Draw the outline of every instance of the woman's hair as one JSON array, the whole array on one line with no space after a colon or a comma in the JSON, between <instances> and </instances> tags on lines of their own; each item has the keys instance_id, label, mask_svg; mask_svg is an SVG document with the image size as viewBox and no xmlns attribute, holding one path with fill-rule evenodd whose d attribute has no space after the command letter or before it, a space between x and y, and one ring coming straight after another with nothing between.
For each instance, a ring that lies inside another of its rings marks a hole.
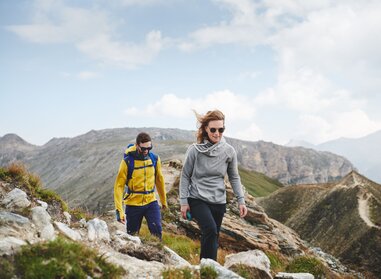
<instances>
[{"instance_id":1,"label":"woman's hair","mask_svg":"<svg viewBox=\"0 0 381 279\"><path fill-rule=\"evenodd\" d=\"M207 139L208 137L207 133L205 129L208 125L210 121L219 120L225 120L225 116L224 115L221 111L217 110L209 111L204 115L202 115L198 114L195 110L193 110L196 116L198 122L197 141L199 143L203 143L204 139Z\"/></svg>"}]
</instances>

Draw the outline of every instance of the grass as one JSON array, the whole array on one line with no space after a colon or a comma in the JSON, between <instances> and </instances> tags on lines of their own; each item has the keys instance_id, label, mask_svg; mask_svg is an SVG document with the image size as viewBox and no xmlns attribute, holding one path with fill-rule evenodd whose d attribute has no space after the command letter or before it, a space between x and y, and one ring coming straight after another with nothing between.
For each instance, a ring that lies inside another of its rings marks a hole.
<instances>
[{"instance_id":1,"label":"grass","mask_svg":"<svg viewBox=\"0 0 381 279\"><path fill-rule=\"evenodd\" d=\"M124 274L124 270L109 263L101 256L98 255L95 250L88 248L80 243L67 240L63 238L57 238L56 240L32 245L23 246L20 252L16 253L13 258L14 264L14 269L9 268L9 264L3 262L11 260L2 260L1 267L6 267L5 272L2 270L2 278L11 278L15 276L22 278L40 279L49 278L89 278L89 276L93 278L119 278Z\"/></svg>"},{"instance_id":2,"label":"grass","mask_svg":"<svg viewBox=\"0 0 381 279\"><path fill-rule=\"evenodd\" d=\"M267 250L266 254L270 261L270 265L272 272L277 273L284 270L286 265L286 259L282 256L277 253L268 251Z\"/></svg>"},{"instance_id":3,"label":"grass","mask_svg":"<svg viewBox=\"0 0 381 279\"><path fill-rule=\"evenodd\" d=\"M284 186L278 180L272 179L261 173L255 171L249 170L243 168L239 168L239 172L241 179L242 184L244 185L246 189L252 196L257 197L263 197L268 195L275 191Z\"/></svg>"},{"instance_id":4,"label":"grass","mask_svg":"<svg viewBox=\"0 0 381 279\"><path fill-rule=\"evenodd\" d=\"M51 190L43 188L41 180L38 176L34 174L29 172L23 164L19 163L13 163L5 168L0 168L0 179L9 182L15 182L19 183L26 192L31 196L49 203L58 203L61 207L64 212L69 210L67 203L63 201L61 197L58 194Z\"/></svg>"},{"instance_id":5,"label":"grass","mask_svg":"<svg viewBox=\"0 0 381 279\"><path fill-rule=\"evenodd\" d=\"M304 272L313 274L317 279L320 278L325 278L325 273L326 268L324 266L317 258L305 256L301 256L303 257L298 257L294 259L287 265L286 270L287 272L296 273L300 273Z\"/></svg>"},{"instance_id":6,"label":"grass","mask_svg":"<svg viewBox=\"0 0 381 279\"><path fill-rule=\"evenodd\" d=\"M164 270L162 274L163 278L164 279L187 279L200 278L199 272L197 270L193 270L189 268L171 268Z\"/></svg>"},{"instance_id":7,"label":"grass","mask_svg":"<svg viewBox=\"0 0 381 279\"><path fill-rule=\"evenodd\" d=\"M143 242L143 243L153 245L160 248L160 244L162 250L164 244L174 251L180 256L192 264L198 264L199 262L200 246L199 242L191 239L186 236L182 235L165 232L163 230L162 242L156 237L151 235L144 220L139 233L139 236Z\"/></svg>"}]
</instances>

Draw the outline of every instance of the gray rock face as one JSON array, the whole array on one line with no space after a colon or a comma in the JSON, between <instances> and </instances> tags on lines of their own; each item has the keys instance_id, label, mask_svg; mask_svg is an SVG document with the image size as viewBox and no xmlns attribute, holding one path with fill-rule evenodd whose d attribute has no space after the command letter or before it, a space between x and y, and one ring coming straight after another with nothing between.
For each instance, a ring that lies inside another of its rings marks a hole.
<instances>
[{"instance_id":1,"label":"gray rock face","mask_svg":"<svg viewBox=\"0 0 381 279\"><path fill-rule=\"evenodd\" d=\"M207 259L203 258L200 263L200 267L207 267L205 266L213 267L216 271L218 274L218 279L243 279L243 277L242 277L230 270L222 266L217 262L211 259Z\"/></svg>"},{"instance_id":2,"label":"gray rock face","mask_svg":"<svg viewBox=\"0 0 381 279\"><path fill-rule=\"evenodd\" d=\"M60 222L54 222L54 223L59 230L65 235L71 239L75 241L78 241L82 239L81 234L76 231L75 231L70 228L65 224Z\"/></svg>"},{"instance_id":3,"label":"gray rock face","mask_svg":"<svg viewBox=\"0 0 381 279\"><path fill-rule=\"evenodd\" d=\"M276 279L314 279L314 276L312 274L308 273L290 273L280 272L273 278Z\"/></svg>"},{"instance_id":4,"label":"gray rock face","mask_svg":"<svg viewBox=\"0 0 381 279\"><path fill-rule=\"evenodd\" d=\"M51 223L51 217L47 212L45 208L41 206L32 209L32 220L38 229L41 238L47 240L51 240L55 238L55 233L53 225Z\"/></svg>"},{"instance_id":5,"label":"gray rock face","mask_svg":"<svg viewBox=\"0 0 381 279\"><path fill-rule=\"evenodd\" d=\"M242 252L226 256L225 261L224 267L231 268L232 266L241 264L250 267L255 268L258 278L267 279L272 279L270 272L270 261L266 254L260 250L252 250L250 251Z\"/></svg>"},{"instance_id":6,"label":"gray rock face","mask_svg":"<svg viewBox=\"0 0 381 279\"><path fill-rule=\"evenodd\" d=\"M95 218L87 222L88 235L88 239L91 241L103 241L110 242L110 236L106 222L97 218Z\"/></svg>"},{"instance_id":7,"label":"gray rock face","mask_svg":"<svg viewBox=\"0 0 381 279\"><path fill-rule=\"evenodd\" d=\"M27 197L27 194L23 191L17 188L15 188L7 194L1 202L1 204L5 206L8 209L27 208L30 204L30 202Z\"/></svg>"}]
</instances>

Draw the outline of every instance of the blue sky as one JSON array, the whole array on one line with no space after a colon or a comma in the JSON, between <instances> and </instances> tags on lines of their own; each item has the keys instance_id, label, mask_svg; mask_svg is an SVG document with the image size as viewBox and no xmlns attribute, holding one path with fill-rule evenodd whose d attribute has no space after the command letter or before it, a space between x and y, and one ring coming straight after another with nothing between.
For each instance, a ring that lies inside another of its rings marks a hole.
<instances>
[{"instance_id":1,"label":"blue sky","mask_svg":"<svg viewBox=\"0 0 381 279\"><path fill-rule=\"evenodd\" d=\"M94 129L125 127L173 127L191 130L197 129L192 108L202 114L211 109L221 109L226 115L226 135L251 141L262 140L285 144L291 139L305 140L316 144L341 137L358 138L381 129L381 81L380 77L381 63L381 5L381 1L275 0L254 1L244 0L113 0L74 1L54 0L23 1L2 0L0 6L0 136L14 132L29 142L40 145L55 137L73 137Z\"/></svg>"}]
</instances>

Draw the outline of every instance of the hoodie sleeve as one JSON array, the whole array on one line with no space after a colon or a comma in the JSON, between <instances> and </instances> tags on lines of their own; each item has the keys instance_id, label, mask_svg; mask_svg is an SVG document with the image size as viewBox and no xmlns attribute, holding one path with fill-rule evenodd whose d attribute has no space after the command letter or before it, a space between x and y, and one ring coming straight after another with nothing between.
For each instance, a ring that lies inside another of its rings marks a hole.
<instances>
[{"instance_id":1,"label":"hoodie sleeve","mask_svg":"<svg viewBox=\"0 0 381 279\"><path fill-rule=\"evenodd\" d=\"M191 145L188 149L180 178L179 192L180 198L180 205L187 205L188 203L187 199L189 195L189 188L191 184L191 177L193 172L194 164L195 164L196 152L197 152L193 145Z\"/></svg>"},{"instance_id":2,"label":"hoodie sleeve","mask_svg":"<svg viewBox=\"0 0 381 279\"><path fill-rule=\"evenodd\" d=\"M157 192L158 192L161 204L167 207L166 193L164 177L162 171L161 165L161 161L159 157L158 157L156 169L157 173L156 174L156 179L155 183L157 188Z\"/></svg>"},{"instance_id":3,"label":"hoodie sleeve","mask_svg":"<svg viewBox=\"0 0 381 279\"><path fill-rule=\"evenodd\" d=\"M229 180L232 186L234 192L237 198L239 204L245 204L244 195L240 178L238 170L238 164L237 155L233 147L232 148L232 159L228 164L227 172Z\"/></svg>"},{"instance_id":4,"label":"hoodie sleeve","mask_svg":"<svg viewBox=\"0 0 381 279\"><path fill-rule=\"evenodd\" d=\"M121 218L123 219L125 214L124 215L122 203L123 201L123 195L127 178L127 165L123 159L120 164L118 173L115 181L114 188L114 199L115 207L119 212Z\"/></svg>"}]
</instances>

